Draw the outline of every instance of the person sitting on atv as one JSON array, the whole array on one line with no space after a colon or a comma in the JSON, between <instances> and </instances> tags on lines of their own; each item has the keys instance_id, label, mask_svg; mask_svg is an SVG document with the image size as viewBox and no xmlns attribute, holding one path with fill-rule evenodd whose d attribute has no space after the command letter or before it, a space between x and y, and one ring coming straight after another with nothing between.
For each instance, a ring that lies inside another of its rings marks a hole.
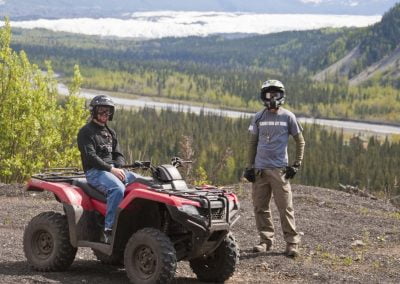
<instances>
[{"instance_id":1,"label":"person sitting on atv","mask_svg":"<svg viewBox=\"0 0 400 284\"><path fill-rule=\"evenodd\" d=\"M107 126L107 122L112 120L115 110L114 102L108 96L100 95L93 98L90 104L89 108L91 115L91 120L84 126L80 130L77 137L77 141L81 156L83 169L88 183L105 194L107 199L107 206L105 218L104 233L104 242L109 244L111 241L112 230L117 208L124 196L124 192L127 185L133 182L139 175L121 168L125 163L125 159L120 150L118 140L115 131Z\"/></svg>"}]
</instances>

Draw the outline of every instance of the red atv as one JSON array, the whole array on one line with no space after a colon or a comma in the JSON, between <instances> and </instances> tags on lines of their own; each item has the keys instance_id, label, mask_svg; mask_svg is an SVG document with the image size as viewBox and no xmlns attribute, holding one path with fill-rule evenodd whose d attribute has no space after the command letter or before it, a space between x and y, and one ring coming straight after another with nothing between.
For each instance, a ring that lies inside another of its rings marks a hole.
<instances>
[{"instance_id":1,"label":"red atv","mask_svg":"<svg viewBox=\"0 0 400 284\"><path fill-rule=\"evenodd\" d=\"M38 215L31 220L24 232L24 251L29 264L34 269L40 271L60 271L68 269L75 257L78 247L90 247L101 262L114 265L124 264L128 277L132 283L169 283L174 277L177 261L188 260L193 271L201 281L212 282L222 282L228 279L234 272L239 256L238 248L234 238L230 232L230 228L239 218L239 204L236 195L214 187L204 188L189 188L176 168L185 162L176 157L172 163L155 167L149 162L135 162L132 168L151 169L152 177L137 178L134 183L127 186L124 199L119 206L116 216L111 244L101 243L106 207L106 199L103 193L90 186L81 171L70 169L54 169L50 172L34 175L27 184L27 191L50 191L63 206L64 214L53 212L45 212Z\"/></svg>"}]
</instances>

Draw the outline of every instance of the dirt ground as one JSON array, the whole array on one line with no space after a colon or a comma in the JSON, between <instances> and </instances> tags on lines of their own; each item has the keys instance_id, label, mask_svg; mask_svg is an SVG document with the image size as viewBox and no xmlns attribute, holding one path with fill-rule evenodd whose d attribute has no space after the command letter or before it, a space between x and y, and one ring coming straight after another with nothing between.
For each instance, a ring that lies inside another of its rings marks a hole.
<instances>
[{"instance_id":1,"label":"dirt ground","mask_svg":"<svg viewBox=\"0 0 400 284\"><path fill-rule=\"evenodd\" d=\"M252 253L252 246L258 242L251 202L249 184L235 185L233 191L237 193L241 202L241 217L233 229L234 234L240 246L240 261L234 275L226 283L336 283L340 282L359 283L400 283L400 212L387 202L360 197L334 190L297 185L293 185L295 211L297 226L302 235L302 242L300 248L301 256L295 259L285 257L283 253L285 246L282 236L276 208L273 208L276 233L276 243L272 252L264 253ZM95 258L90 249L79 249L75 261L67 272L57 273L41 273L29 270L22 247L22 240L24 228L32 217L44 211L61 210L61 206L49 194L35 193L24 193L22 185L8 185L0 184L0 283L128 283L128 279L123 268L100 264ZM191 271L187 262L179 262L174 283L200 283Z\"/></svg>"}]
</instances>

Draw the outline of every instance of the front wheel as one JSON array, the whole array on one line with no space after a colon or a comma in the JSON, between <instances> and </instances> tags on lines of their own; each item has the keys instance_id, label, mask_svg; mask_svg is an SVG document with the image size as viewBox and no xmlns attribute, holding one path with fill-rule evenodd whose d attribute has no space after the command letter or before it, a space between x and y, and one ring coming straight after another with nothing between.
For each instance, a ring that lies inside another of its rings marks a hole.
<instances>
[{"instance_id":1,"label":"front wheel","mask_svg":"<svg viewBox=\"0 0 400 284\"><path fill-rule=\"evenodd\" d=\"M232 234L228 234L222 242L214 252L207 256L197 258L190 260L190 266L195 274L197 275L198 279L204 282L223 282L230 278L233 274L236 266L239 260L238 247L234 238Z\"/></svg>"},{"instance_id":2,"label":"front wheel","mask_svg":"<svg viewBox=\"0 0 400 284\"><path fill-rule=\"evenodd\" d=\"M31 267L36 270L45 272L50 271L62 271L68 269L75 257L77 249L72 246L70 242L69 235L68 222L66 216L55 212L45 212L38 215L32 219L25 230L23 240L24 252L30 266Z\"/></svg>"},{"instance_id":3,"label":"front wheel","mask_svg":"<svg viewBox=\"0 0 400 284\"><path fill-rule=\"evenodd\" d=\"M132 283L170 283L174 277L177 262L176 257L176 252L173 245L170 240L165 234L158 230L153 228L144 228L131 236L126 246L124 254L124 263L127 274Z\"/></svg>"}]
</instances>

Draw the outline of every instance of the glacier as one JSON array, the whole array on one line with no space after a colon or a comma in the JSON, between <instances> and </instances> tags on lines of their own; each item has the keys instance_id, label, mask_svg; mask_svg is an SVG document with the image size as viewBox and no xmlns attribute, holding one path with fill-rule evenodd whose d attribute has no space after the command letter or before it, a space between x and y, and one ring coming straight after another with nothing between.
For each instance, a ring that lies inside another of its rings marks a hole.
<instances>
[{"instance_id":1,"label":"glacier","mask_svg":"<svg viewBox=\"0 0 400 284\"><path fill-rule=\"evenodd\" d=\"M368 16L350 15L293 14L271 14L228 12L202 12L157 11L153 12L138 12L124 15L124 19L110 18L80 18L58 19L42 19L26 21L12 21L10 26L28 29L42 28L54 31L59 31L89 35L95 35L107 37L154 39L168 37L208 36L218 34L266 34L286 31L318 29L328 27L363 27L371 25L381 20L381 15ZM1 21L0 26L5 24Z\"/></svg>"}]
</instances>

